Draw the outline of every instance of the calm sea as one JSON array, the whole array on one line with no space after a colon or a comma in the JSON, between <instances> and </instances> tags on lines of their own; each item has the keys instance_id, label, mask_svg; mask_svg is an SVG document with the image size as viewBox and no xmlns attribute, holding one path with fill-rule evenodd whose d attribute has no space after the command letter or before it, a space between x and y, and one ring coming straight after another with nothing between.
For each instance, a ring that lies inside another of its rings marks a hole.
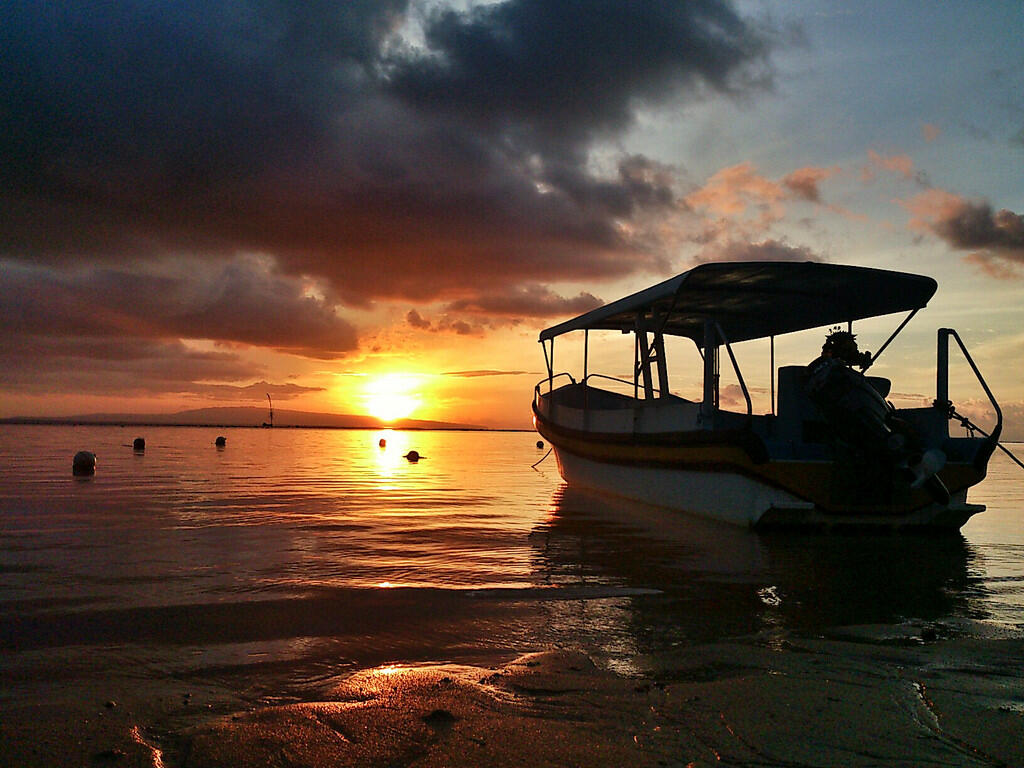
<instances>
[{"instance_id":1,"label":"calm sea","mask_svg":"<svg viewBox=\"0 0 1024 768\"><path fill-rule=\"evenodd\" d=\"M752 633L821 633L841 626L917 622L947 633L1024 632L1024 472L997 452L987 479L970 497L989 506L957 535L942 537L761 535L669 512L575 492L562 485L552 456L531 469L544 454L532 433L388 432L332 430L1 426L0 442L0 706L57 698L95 703L113 697L170 712L179 695L217 711L310 697L354 669L396 661L496 663L521 653L559 645L583 649L621 671L643 674L646 657L666 648ZM92 478L73 478L70 459L81 448L98 454L98 470ZM137 435L146 439L144 454L130 448ZM402 457L413 448L425 458L414 464Z\"/></svg>"}]
</instances>

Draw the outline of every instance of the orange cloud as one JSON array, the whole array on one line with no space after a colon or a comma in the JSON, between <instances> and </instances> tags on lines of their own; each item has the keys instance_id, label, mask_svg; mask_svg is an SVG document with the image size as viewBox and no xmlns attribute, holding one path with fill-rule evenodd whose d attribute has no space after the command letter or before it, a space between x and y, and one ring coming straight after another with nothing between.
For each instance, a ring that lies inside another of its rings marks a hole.
<instances>
[{"instance_id":1,"label":"orange cloud","mask_svg":"<svg viewBox=\"0 0 1024 768\"><path fill-rule=\"evenodd\" d=\"M784 213L783 203L788 200L798 200L821 203L820 184L841 171L838 167L825 167L807 166L794 170L778 181L772 180L758 173L756 167L748 161L720 170L710 177L704 186L686 196L685 202L693 208L703 208L726 217L743 217L752 208L758 210L761 220L778 220Z\"/></svg>"},{"instance_id":2,"label":"orange cloud","mask_svg":"<svg viewBox=\"0 0 1024 768\"><path fill-rule=\"evenodd\" d=\"M862 169L861 178L866 182L874 180L879 169L898 174L906 179L914 179L914 162L907 154L883 155L869 148L868 153L868 164Z\"/></svg>"},{"instance_id":3,"label":"orange cloud","mask_svg":"<svg viewBox=\"0 0 1024 768\"><path fill-rule=\"evenodd\" d=\"M796 169L776 181L761 175L752 163L744 162L718 171L700 188L687 195L684 202L697 214L716 214L717 218L707 217L700 225L700 230L689 238L703 247L697 259L703 261L727 259L738 260L813 260L818 257L805 247L788 245L785 240L769 236L774 225L786 216L786 202L810 203L843 216L853 217L848 211L822 202L820 184L841 172L838 166L825 167L807 166Z\"/></svg>"},{"instance_id":4,"label":"orange cloud","mask_svg":"<svg viewBox=\"0 0 1024 768\"><path fill-rule=\"evenodd\" d=\"M1001 280L1012 279L1018 279L1022 276L1013 266L1006 263L991 254L979 251L971 253L964 257L964 261L988 276Z\"/></svg>"},{"instance_id":5,"label":"orange cloud","mask_svg":"<svg viewBox=\"0 0 1024 768\"><path fill-rule=\"evenodd\" d=\"M832 167L826 168L809 166L798 169L783 177L782 184L798 197L815 203L820 202L820 194L819 187L822 182L839 172L839 167Z\"/></svg>"},{"instance_id":6,"label":"orange cloud","mask_svg":"<svg viewBox=\"0 0 1024 768\"><path fill-rule=\"evenodd\" d=\"M929 143L935 140L941 134L941 129L936 125L929 123L925 123L922 127L922 131L925 141Z\"/></svg>"},{"instance_id":7,"label":"orange cloud","mask_svg":"<svg viewBox=\"0 0 1024 768\"><path fill-rule=\"evenodd\" d=\"M704 208L725 216L744 216L750 206L760 209L763 215L768 213L776 220L782 216L782 208L779 204L788 196L782 185L758 174L754 165L749 161L720 170L712 175L702 188L686 196L685 202L694 208Z\"/></svg>"},{"instance_id":8,"label":"orange cloud","mask_svg":"<svg viewBox=\"0 0 1024 768\"><path fill-rule=\"evenodd\" d=\"M964 200L959 196L940 188L932 188L920 193L909 200L899 202L913 217L910 222L911 227L917 229L931 230L936 222L954 217L964 204Z\"/></svg>"}]
</instances>

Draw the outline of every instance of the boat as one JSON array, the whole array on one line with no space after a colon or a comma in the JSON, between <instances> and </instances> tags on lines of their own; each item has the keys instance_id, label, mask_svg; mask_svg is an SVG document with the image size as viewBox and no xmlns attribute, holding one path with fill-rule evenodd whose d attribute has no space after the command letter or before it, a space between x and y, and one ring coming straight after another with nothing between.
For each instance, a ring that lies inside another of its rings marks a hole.
<instances>
[{"instance_id":1,"label":"boat","mask_svg":"<svg viewBox=\"0 0 1024 768\"><path fill-rule=\"evenodd\" d=\"M1002 411L957 331L948 327L937 329L936 390L933 404L897 409L887 400L892 382L867 372L939 288L931 277L888 270L815 262L705 263L656 285L543 330L540 335L548 375L535 386L532 406L535 429L552 447L561 476L569 486L607 493L755 528L956 530L985 506L967 501L967 490L983 480L1002 428ZM959 414L949 399L950 342L954 342L990 401L997 423L988 434ZM590 334L599 331L632 336L632 379L590 372ZM755 414L750 393L732 345L758 340L768 345L770 411ZM854 321L907 313L876 352L836 358L829 353L831 342L853 342ZM776 336L832 327L821 357L812 363L776 365ZM666 346L685 351L691 341L696 347L690 377L703 380L698 399L686 399L670 389ZM582 376L555 371L555 341L567 335L582 332ZM721 364L728 364L736 398L723 397ZM963 436L950 434L951 419L968 427Z\"/></svg>"}]
</instances>

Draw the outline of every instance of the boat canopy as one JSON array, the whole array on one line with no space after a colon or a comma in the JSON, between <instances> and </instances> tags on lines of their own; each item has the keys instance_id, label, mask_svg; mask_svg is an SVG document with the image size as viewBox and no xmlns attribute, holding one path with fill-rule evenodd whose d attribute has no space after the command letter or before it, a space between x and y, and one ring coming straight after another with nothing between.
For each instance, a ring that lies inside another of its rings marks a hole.
<instances>
[{"instance_id":1,"label":"boat canopy","mask_svg":"<svg viewBox=\"0 0 1024 768\"><path fill-rule=\"evenodd\" d=\"M700 347L704 346L706 320L717 322L729 342L738 342L905 311L915 311L925 306L938 287L933 278L906 273L862 267L811 262L736 262L703 264L663 282L540 332L541 343L571 331L596 329L629 332L643 330L690 338Z\"/></svg>"}]
</instances>

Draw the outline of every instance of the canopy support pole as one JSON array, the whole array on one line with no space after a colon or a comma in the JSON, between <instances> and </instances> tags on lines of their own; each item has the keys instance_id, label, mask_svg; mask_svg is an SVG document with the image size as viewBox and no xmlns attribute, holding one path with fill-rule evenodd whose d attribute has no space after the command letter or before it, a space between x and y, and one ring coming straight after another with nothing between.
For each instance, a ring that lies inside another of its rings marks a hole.
<instances>
[{"instance_id":1,"label":"canopy support pole","mask_svg":"<svg viewBox=\"0 0 1024 768\"><path fill-rule=\"evenodd\" d=\"M702 428L707 430L714 429L714 415L718 405L718 347L716 341L716 331L715 322L707 318L704 323L704 368L703 397L701 414L702 420Z\"/></svg>"},{"instance_id":2,"label":"canopy support pole","mask_svg":"<svg viewBox=\"0 0 1024 768\"><path fill-rule=\"evenodd\" d=\"M542 341L542 349L543 349L548 376L549 394L550 394L553 388L553 363L554 341L553 337L550 341L551 345L551 352L549 357L548 347L546 342Z\"/></svg>"},{"instance_id":3,"label":"canopy support pole","mask_svg":"<svg viewBox=\"0 0 1024 768\"><path fill-rule=\"evenodd\" d=\"M716 321L715 325L721 340L727 351L735 372L743 395L746 403L748 418L752 416L752 401L737 361L730 344L721 326Z\"/></svg>"},{"instance_id":4,"label":"canopy support pole","mask_svg":"<svg viewBox=\"0 0 1024 768\"><path fill-rule=\"evenodd\" d=\"M653 378L650 364L651 360L651 349L648 343L647 330L638 328L636 334L639 344L640 367L643 378L644 394L644 400L650 400L654 398Z\"/></svg>"},{"instance_id":5,"label":"canopy support pole","mask_svg":"<svg viewBox=\"0 0 1024 768\"><path fill-rule=\"evenodd\" d=\"M653 343L653 352L656 358L659 384L659 392L661 397L666 397L670 394L664 340L664 335L659 331L655 333Z\"/></svg>"},{"instance_id":6,"label":"canopy support pole","mask_svg":"<svg viewBox=\"0 0 1024 768\"><path fill-rule=\"evenodd\" d=\"M589 337L589 329L584 329L584 349L583 372L583 380L582 378L584 401L584 410L585 418L589 418L589 400L588 393L589 391L587 383L588 373L588 359Z\"/></svg>"},{"instance_id":7,"label":"canopy support pole","mask_svg":"<svg viewBox=\"0 0 1024 768\"><path fill-rule=\"evenodd\" d=\"M634 400L639 400L640 353L639 348L640 343L639 338L639 330L634 333L634 373L633 377L634 381Z\"/></svg>"},{"instance_id":8,"label":"canopy support pole","mask_svg":"<svg viewBox=\"0 0 1024 768\"><path fill-rule=\"evenodd\" d=\"M584 348L583 371L583 381L586 382L588 375L588 358L589 336L589 329L584 329Z\"/></svg>"}]
</instances>

